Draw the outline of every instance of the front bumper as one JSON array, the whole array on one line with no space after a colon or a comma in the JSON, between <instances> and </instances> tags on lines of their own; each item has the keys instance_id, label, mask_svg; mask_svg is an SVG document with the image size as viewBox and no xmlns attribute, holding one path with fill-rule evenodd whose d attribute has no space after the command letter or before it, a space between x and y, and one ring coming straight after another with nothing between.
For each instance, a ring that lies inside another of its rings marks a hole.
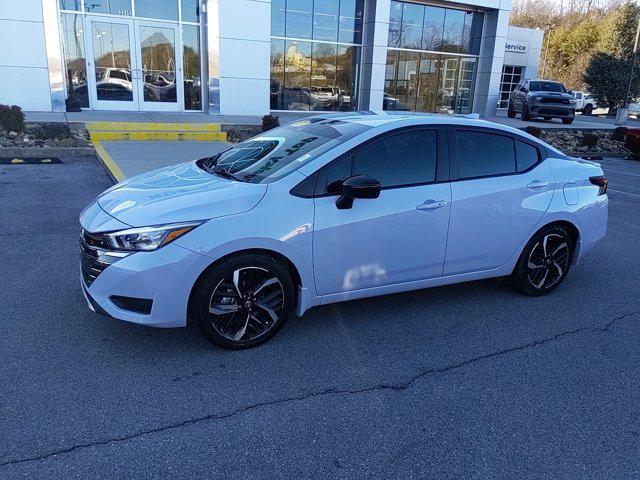
<instances>
[{"instance_id":1,"label":"front bumper","mask_svg":"<svg viewBox=\"0 0 640 480\"><path fill-rule=\"evenodd\" d=\"M547 116L557 118L573 118L575 115L575 109L573 106L565 104L545 103L534 102L530 108L530 114L533 116Z\"/></svg>"},{"instance_id":2,"label":"front bumper","mask_svg":"<svg viewBox=\"0 0 640 480\"><path fill-rule=\"evenodd\" d=\"M85 279L84 274L80 276L82 288L91 309L97 313L128 322L157 327L166 328L186 326L188 303L191 290L201 272L209 266L211 259L176 245L171 244L152 252L136 252L109 265L89 283ZM150 314L143 314L118 305L113 301L119 297L150 300L151 306Z\"/></svg>"}]
</instances>

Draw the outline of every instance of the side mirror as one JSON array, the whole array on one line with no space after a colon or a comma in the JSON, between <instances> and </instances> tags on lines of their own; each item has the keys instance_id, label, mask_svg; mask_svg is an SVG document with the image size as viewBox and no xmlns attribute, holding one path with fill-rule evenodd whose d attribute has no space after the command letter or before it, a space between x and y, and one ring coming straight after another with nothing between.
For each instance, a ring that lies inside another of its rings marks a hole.
<instances>
[{"instance_id":1,"label":"side mirror","mask_svg":"<svg viewBox=\"0 0 640 480\"><path fill-rule=\"evenodd\" d=\"M336 201L336 205L338 209L348 209L352 207L354 199L358 198L363 199L374 199L379 197L381 189L380 182L365 175L356 175L345 180L342 184L342 194Z\"/></svg>"}]
</instances>

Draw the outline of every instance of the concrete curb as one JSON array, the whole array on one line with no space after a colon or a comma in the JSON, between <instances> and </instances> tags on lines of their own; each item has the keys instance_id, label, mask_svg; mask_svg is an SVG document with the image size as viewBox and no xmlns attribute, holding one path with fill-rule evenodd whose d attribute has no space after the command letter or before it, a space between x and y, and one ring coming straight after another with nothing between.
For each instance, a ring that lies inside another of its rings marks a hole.
<instances>
[{"instance_id":1,"label":"concrete curb","mask_svg":"<svg viewBox=\"0 0 640 480\"><path fill-rule=\"evenodd\" d=\"M58 148L27 147L23 148L2 147L0 150L0 157L14 157L18 158L22 157L31 158L37 158L60 157L65 156L69 157L82 156L94 156L96 153L94 148L86 147Z\"/></svg>"},{"instance_id":2,"label":"concrete curb","mask_svg":"<svg viewBox=\"0 0 640 480\"><path fill-rule=\"evenodd\" d=\"M125 179L125 176L121 170L113 160L101 143L98 141L94 141L95 152L96 156L103 166L105 170L114 183L117 183Z\"/></svg>"}]
</instances>

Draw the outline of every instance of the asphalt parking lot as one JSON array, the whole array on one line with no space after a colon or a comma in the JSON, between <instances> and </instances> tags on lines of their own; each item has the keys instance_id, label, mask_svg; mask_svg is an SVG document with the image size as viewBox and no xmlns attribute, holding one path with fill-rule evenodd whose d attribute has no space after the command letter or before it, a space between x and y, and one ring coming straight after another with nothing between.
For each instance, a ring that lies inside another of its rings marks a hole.
<instances>
[{"instance_id":1,"label":"asphalt parking lot","mask_svg":"<svg viewBox=\"0 0 640 480\"><path fill-rule=\"evenodd\" d=\"M59 165L0 165L0 313L0 478L444 478L626 479L640 476L640 253L640 162L609 158L602 162L610 181L609 233L604 242L571 271L563 286L544 298L521 297L504 281L490 280L321 307L292 322L264 347L234 353L216 349L186 329L156 330L107 319L88 310L78 284L78 215L83 206L111 184L95 158L66 159Z\"/></svg>"}]
</instances>

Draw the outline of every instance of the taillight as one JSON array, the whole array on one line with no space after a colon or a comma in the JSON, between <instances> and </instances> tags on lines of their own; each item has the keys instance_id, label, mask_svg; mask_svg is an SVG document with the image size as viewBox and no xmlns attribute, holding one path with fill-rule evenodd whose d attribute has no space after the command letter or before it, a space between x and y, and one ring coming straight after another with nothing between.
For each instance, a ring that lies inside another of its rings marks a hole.
<instances>
[{"instance_id":1,"label":"taillight","mask_svg":"<svg viewBox=\"0 0 640 480\"><path fill-rule=\"evenodd\" d=\"M598 195L602 195L606 193L608 184L608 179L604 176L595 176L589 178L590 182L594 185L598 186L599 190Z\"/></svg>"}]
</instances>

